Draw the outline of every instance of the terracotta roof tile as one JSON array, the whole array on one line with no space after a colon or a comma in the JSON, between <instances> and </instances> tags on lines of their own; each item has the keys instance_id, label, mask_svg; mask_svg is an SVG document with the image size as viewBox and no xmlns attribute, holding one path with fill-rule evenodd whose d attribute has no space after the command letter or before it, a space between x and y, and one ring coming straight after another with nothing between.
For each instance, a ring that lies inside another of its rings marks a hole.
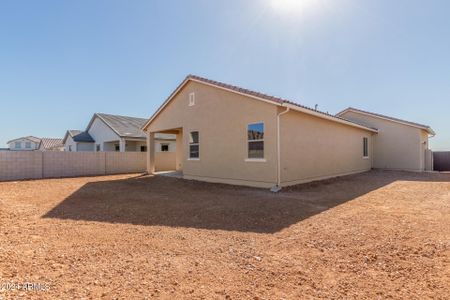
<instances>
[{"instance_id":1,"label":"terracotta roof tile","mask_svg":"<svg viewBox=\"0 0 450 300\"><path fill-rule=\"evenodd\" d=\"M377 130L377 128L372 127L368 127L367 125L360 123L335 115L308 107L289 100L274 96L269 95L262 93L246 89L236 86L217 81L212 80L191 74L187 76L186 80L183 83L188 79L196 80L235 91L244 94L257 97L263 99L281 104L288 104L292 105L317 113L321 114L325 116L337 119L346 121L361 126L372 129Z\"/></svg>"},{"instance_id":2,"label":"terracotta roof tile","mask_svg":"<svg viewBox=\"0 0 450 300\"><path fill-rule=\"evenodd\" d=\"M388 119L395 121L404 123L417 127L422 127L425 129L432 130L430 126L405 120L389 116L377 113L375 113L352 107L350 107L337 114L338 115L339 115L347 111L348 110L350 110L376 116L383 118Z\"/></svg>"},{"instance_id":3,"label":"terracotta roof tile","mask_svg":"<svg viewBox=\"0 0 450 300\"><path fill-rule=\"evenodd\" d=\"M42 146L43 144L44 149L48 150L52 150L56 148L59 148L64 147L63 140L64 139L56 138L42 138L41 140Z\"/></svg>"}]
</instances>

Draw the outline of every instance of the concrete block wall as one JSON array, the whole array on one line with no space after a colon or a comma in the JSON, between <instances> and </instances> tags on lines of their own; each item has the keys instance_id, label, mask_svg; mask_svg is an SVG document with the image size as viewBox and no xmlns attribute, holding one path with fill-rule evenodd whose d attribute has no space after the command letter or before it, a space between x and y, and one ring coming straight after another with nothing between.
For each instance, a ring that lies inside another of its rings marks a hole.
<instances>
[{"instance_id":1,"label":"concrete block wall","mask_svg":"<svg viewBox=\"0 0 450 300\"><path fill-rule=\"evenodd\" d=\"M118 174L122 173L145 172L146 170L146 152L104 152L105 156L105 170L106 174Z\"/></svg>"},{"instance_id":2,"label":"concrete block wall","mask_svg":"<svg viewBox=\"0 0 450 300\"><path fill-rule=\"evenodd\" d=\"M10 180L29 179L33 179L42 178L42 169L43 159L42 152L34 151L2 151L0 154L0 180Z\"/></svg>"},{"instance_id":3,"label":"concrete block wall","mask_svg":"<svg viewBox=\"0 0 450 300\"><path fill-rule=\"evenodd\" d=\"M50 152L48 153L44 153L43 174L43 178L66 177L71 177L95 175L106 175L105 166L105 153L101 152Z\"/></svg>"},{"instance_id":4,"label":"concrete block wall","mask_svg":"<svg viewBox=\"0 0 450 300\"><path fill-rule=\"evenodd\" d=\"M135 173L145 172L146 168L146 153L136 152L131 153L101 152L42 152L38 151L20 152L5 151L0 153L0 181L28 179L53 178L66 177L89 176L128 173Z\"/></svg>"}]
</instances>

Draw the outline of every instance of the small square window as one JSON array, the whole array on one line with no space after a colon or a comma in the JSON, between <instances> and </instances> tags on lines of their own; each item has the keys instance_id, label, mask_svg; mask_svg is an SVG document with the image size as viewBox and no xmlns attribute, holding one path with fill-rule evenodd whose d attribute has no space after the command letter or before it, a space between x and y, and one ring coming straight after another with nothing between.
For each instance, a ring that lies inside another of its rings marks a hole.
<instances>
[{"instance_id":1,"label":"small square window","mask_svg":"<svg viewBox=\"0 0 450 300\"><path fill-rule=\"evenodd\" d=\"M169 144L161 144L161 152L168 152L169 150Z\"/></svg>"},{"instance_id":2,"label":"small square window","mask_svg":"<svg viewBox=\"0 0 450 300\"><path fill-rule=\"evenodd\" d=\"M195 105L195 93L190 93L189 96L189 106L191 106Z\"/></svg>"},{"instance_id":3,"label":"small square window","mask_svg":"<svg viewBox=\"0 0 450 300\"><path fill-rule=\"evenodd\" d=\"M26 150L27 149L31 149L31 142L26 142L25 145Z\"/></svg>"},{"instance_id":4,"label":"small square window","mask_svg":"<svg viewBox=\"0 0 450 300\"><path fill-rule=\"evenodd\" d=\"M147 146L141 146L140 149L141 152L147 152Z\"/></svg>"},{"instance_id":5,"label":"small square window","mask_svg":"<svg viewBox=\"0 0 450 300\"><path fill-rule=\"evenodd\" d=\"M20 149L21 147L21 142L15 142L15 147L16 149Z\"/></svg>"}]
</instances>

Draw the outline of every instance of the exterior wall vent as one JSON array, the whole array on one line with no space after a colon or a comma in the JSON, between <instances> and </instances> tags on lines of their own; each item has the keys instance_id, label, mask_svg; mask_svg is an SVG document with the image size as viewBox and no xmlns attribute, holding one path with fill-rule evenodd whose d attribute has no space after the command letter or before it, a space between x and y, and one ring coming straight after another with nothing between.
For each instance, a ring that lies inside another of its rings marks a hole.
<instances>
[{"instance_id":1,"label":"exterior wall vent","mask_svg":"<svg viewBox=\"0 0 450 300\"><path fill-rule=\"evenodd\" d=\"M189 106L194 106L195 104L195 93L190 93L189 96Z\"/></svg>"}]
</instances>

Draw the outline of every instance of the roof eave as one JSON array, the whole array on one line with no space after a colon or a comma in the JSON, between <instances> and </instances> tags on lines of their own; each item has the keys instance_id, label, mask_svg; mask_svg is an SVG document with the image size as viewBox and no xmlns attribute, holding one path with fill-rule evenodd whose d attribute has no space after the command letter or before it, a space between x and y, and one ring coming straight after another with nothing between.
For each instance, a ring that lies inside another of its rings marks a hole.
<instances>
[{"instance_id":1,"label":"roof eave","mask_svg":"<svg viewBox=\"0 0 450 300\"><path fill-rule=\"evenodd\" d=\"M404 125L420 129L427 131L430 135L436 135L435 131L429 126L420 126L420 124L413 124L407 121L396 120L391 118L382 116L368 112L363 111L349 107L335 115L340 117L344 114L348 112L352 112L370 116L377 118Z\"/></svg>"},{"instance_id":2,"label":"roof eave","mask_svg":"<svg viewBox=\"0 0 450 300\"><path fill-rule=\"evenodd\" d=\"M376 133L378 133L378 130L373 128L368 127L349 121L331 116L328 116L322 113L313 111L305 108L299 107L299 106L287 103L285 103L282 105L288 107L291 109L298 111L315 116L321 118L347 125L365 130Z\"/></svg>"}]
</instances>

